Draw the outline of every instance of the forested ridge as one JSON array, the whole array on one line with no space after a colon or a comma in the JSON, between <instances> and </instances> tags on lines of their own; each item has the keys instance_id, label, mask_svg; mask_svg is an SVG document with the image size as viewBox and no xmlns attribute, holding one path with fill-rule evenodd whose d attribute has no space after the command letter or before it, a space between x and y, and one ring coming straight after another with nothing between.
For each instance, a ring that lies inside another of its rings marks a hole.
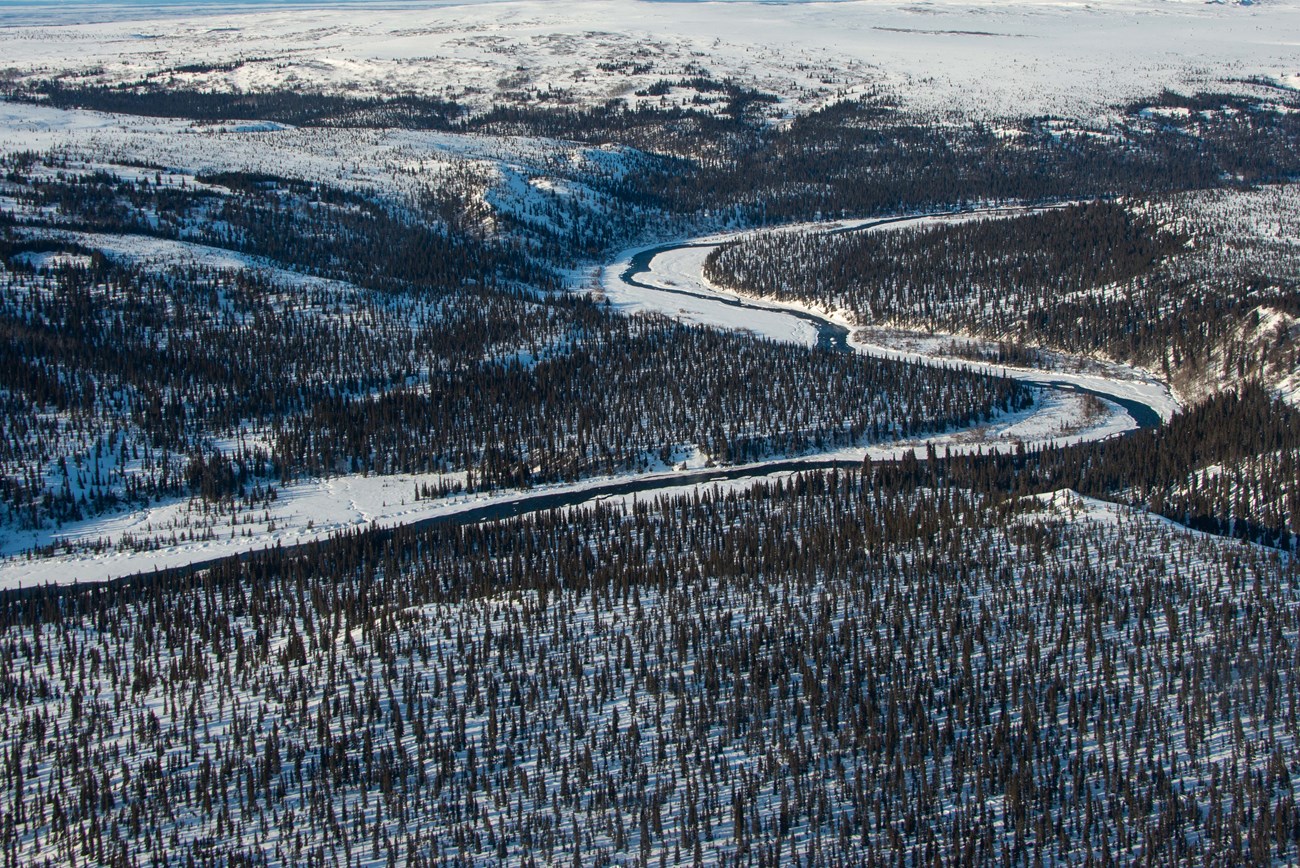
<instances>
[{"instance_id":1,"label":"forested ridge","mask_svg":"<svg viewBox=\"0 0 1300 868\"><path fill-rule=\"evenodd\" d=\"M1162 257L1176 253L1187 241L1135 216L1119 203L1101 202L1042 211L1025 216L994 217L887 231L837 234L772 233L748 243L721 247L712 253L705 268L708 278L761 294L820 301L834 308L846 308L863 324L887 321L906 326L955 329L976 314L981 328L999 335L1014 334L1025 312L1143 274ZM808 263L812 272L791 272L789 262Z\"/></svg>"},{"instance_id":2,"label":"forested ridge","mask_svg":"<svg viewBox=\"0 0 1300 868\"><path fill-rule=\"evenodd\" d=\"M763 91L698 75L683 82L701 94L719 92L727 97L722 112L712 105L658 107L644 103L634 107L617 98L589 107L503 102L481 113L465 113L453 103L435 97L346 97L277 90L234 93L142 82L101 85L74 81L36 80L5 87L9 99L146 116L191 118L211 122L247 119L294 123L323 128L403 128L576 140L595 144L616 143L682 160L670 170L625 178L621 189L645 206L679 213L730 212L750 224L885 213L988 200L1036 201L1109 195L1134 195L1290 180L1300 172L1300 121L1292 92L1269 87L1266 98L1207 92L1187 95L1169 92L1126 106L1109 127L1093 128L1050 117L952 122L902 107L888 91L872 90L855 99L838 101L775 128L751 109L774 99ZM1185 116L1146 116L1150 108L1192 110Z\"/></svg>"},{"instance_id":3,"label":"forested ridge","mask_svg":"<svg viewBox=\"0 0 1300 868\"><path fill-rule=\"evenodd\" d=\"M288 90L239 94L193 90L157 83L140 88L94 85L68 85L58 81L45 81L28 88L10 89L6 98L39 102L61 108L90 108L98 111L160 117L185 117L209 122L258 120L305 126L348 126L434 129L449 128L464 110L454 102L431 97L359 97L305 93ZM177 72L193 72L214 68L205 64L197 64Z\"/></svg>"}]
</instances>

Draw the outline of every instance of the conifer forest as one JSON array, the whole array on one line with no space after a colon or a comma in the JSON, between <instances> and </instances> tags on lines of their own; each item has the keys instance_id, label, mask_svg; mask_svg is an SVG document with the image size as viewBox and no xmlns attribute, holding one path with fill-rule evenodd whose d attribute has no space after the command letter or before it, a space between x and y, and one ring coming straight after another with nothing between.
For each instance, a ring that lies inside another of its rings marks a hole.
<instances>
[{"instance_id":1,"label":"conifer forest","mask_svg":"<svg viewBox=\"0 0 1300 868\"><path fill-rule=\"evenodd\" d=\"M0 868L23 866L1082 866L1300 865L1300 48L1300 2L1143 0L881 3L606 0L105 2L0 4Z\"/></svg>"}]
</instances>

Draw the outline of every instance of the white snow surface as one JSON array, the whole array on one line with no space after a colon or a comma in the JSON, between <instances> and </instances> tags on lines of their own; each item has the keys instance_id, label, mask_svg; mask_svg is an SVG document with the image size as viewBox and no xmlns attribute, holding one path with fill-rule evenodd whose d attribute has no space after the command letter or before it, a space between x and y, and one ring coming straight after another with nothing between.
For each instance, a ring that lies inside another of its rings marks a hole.
<instances>
[{"instance_id":1,"label":"white snow surface","mask_svg":"<svg viewBox=\"0 0 1300 868\"><path fill-rule=\"evenodd\" d=\"M1200 0L982 0L872 0L795 3L511 0L492 2L240 6L225 4L161 8L152 19L138 7L99 6L94 24L78 24L74 7L55 25L47 5L24 17L22 7L7 8L0 31L0 56L18 75L70 75L110 83L142 81L227 90L293 89L368 94L416 93L451 98L480 111L495 102L548 102L554 105L596 105L617 97L633 103L692 100L696 92L675 88L662 98L636 95L661 79L674 82L704 70L716 81L730 77L781 97L774 117L785 117L884 87L912 107L944 114L1002 117L1052 115L1088 120L1109 115L1116 104L1171 88L1186 90L1241 89L1252 75L1286 85L1300 79L1300 5L1286 0L1249 4L1205 3Z\"/></svg>"},{"instance_id":2,"label":"white snow surface","mask_svg":"<svg viewBox=\"0 0 1300 868\"><path fill-rule=\"evenodd\" d=\"M722 301L675 294L673 290L699 291L702 281L700 268L710 248L678 248L657 256L652 261L652 271L639 277L642 282L669 290L664 292L632 285L621 280L620 275L628 266L631 256L626 254L605 270L602 287L612 306L627 314L652 312L661 313L682 321L747 332L781 341L813 346L817 344L817 330L811 324L779 311L762 311L731 306Z\"/></svg>"}]
</instances>

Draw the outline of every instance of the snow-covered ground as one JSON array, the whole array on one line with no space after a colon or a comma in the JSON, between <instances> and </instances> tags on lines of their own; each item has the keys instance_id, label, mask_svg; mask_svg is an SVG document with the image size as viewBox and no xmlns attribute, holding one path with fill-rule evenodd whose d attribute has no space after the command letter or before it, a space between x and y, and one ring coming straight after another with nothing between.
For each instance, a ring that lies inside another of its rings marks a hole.
<instances>
[{"instance_id":1,"label":"snow-covered ground","mask_svg":"<svg viewBox=\"0 0 1300 868\"><path fill-rule=\"evenodd\" d=\"M988 811L972 826L1011 834L1009 780L969 775L1000 728L1049 758L1019 772L1069 818L1075 792L1105 795L1107 816L1129 818L1120 789L1103 781L1104 769L1139 767L1138 785L1172 787L1182 802L1208 805L1225 764L1237 761L1244 777L1281 780L1260 789L1271 799L1291 798L1287 774L1296 736L1284 719L1297 597L1283 558L1175 528L1152 516L1061 491L1035 497L1037 509L1001 514L982 500L927 497L902 502L944 517L918 539L862 532L887 527L886 510L851 483L796 495L710 499L702 511L726 521L697 521L690 501L606 513L608 519L541 523L450 543L436 538L374 571L357 567L183 591L158 599L128 599L86 614L75 607L57 627L15 635L8 671L12 683L46 685L0 721L4 751L23 760L27 822L14 837L20 860L67 852L39 809L65 778L61 733L85 734L80 763L120 805L166 804L162 788L202 793L139 815L174 854L195 841L226 840L277 865L303 864L294 841L373 866L417 834L451 842L453 822L472 823L508 842L495 850L485 833L460 836L453 857L467 863L523 862L538 846L514 835L527 819L560 811L587 853L605 847L613 864L687 862L672 837L710 823L695 864L732 865L740 831L726 802L729 780L748 773L756 829L810 849L839 841L850 856L890 848L889 829L861 820L872 841L839 837L830 824L798 819L784 831L765 819L780 812L784 783L814 789L832 818L870 815L849 789L875 772L877 780L862 787L926 818L907 827L950 821L971 804ZM578 586L517 587L526 569L551 568L571 552L582 552L637 579L622 600ZM409 757L393 776L363 776L364 758L328 785L323 743L342 732L349 757ZM801 521L826 533L821 556L853 567L819 571L791 537ZM868 704L873 684L880 699L857 746L848 711L837 730L824 706ZM930 728L935 749L887 760L883 721L908 745ZM415 594L433 576L471 592L464 599L428 600ZM217 750L246 786L209 788ZM648 791L665 818L660 835L634 817ZM1054 863L1102 848L1062 835ZM360 603L349 620L325 602L332 590ZM949 540L981 554L951 570ZM531 545L537 564L510 570L510 553ZM923 776L946 782L930 800L914 797ZM478 592L478 574L499 571L502 589ZM1251 689L1253 674L1277 673L1278 690ZM667 588L642 578L654 567L673 577ZM442 805L481 804L458 821ZM400 580L402 606L387 605L384 593ZM682 526L699 531L681 556ZM885 505L903 517L898 495L885 492ZM738 726L717 712L746 708ZM121 845L143 854L142 833ZM290 604L260 606L261 593ZM1107 844L1115 825L1095 826Z\"/></svg>"},{"instance_id":2,"label":"snow-covered ground","mask_svg":"<svg viewBox=\"0 0 1300 868\"><path fill-rule=\"evenodd\" d=\"M192 266L233 272L253 270L282 285L350 293L360 291L352 285L289 270L263 258L211 246L148 236L88 232L43 228L36 230L19 230L19 236L48 241L52 246L62 243L72 244L100 251L112 259L127 264L148 268L163 268L177 266ZM39 268L51 268L60 263L86 263L89 257L63 254L31 254L26 258Z\"/></svg>"},{"instance_id":3,"label":"snow-covered ground","mask_svg":"<svg viewBox=\"0 0 1300 868\"><path fill-rule=\"evenodd\" d=\"M1188 250L1168 265L1175 277L1193 287L1208 285L1212 294L1233 293L1237 286L1253 281L1277 295L1273 300L1264 292L1264 302L1243 313L1235 322L1231 336L1212 348L1210 362L1204 366L1205 383L1194 384L1196 397L1233 387L1243 376L1234 361L1244 356L1254 361L1249 370L1282 399L1300 406L1300 376L1291 347L1300 333L1300 320L1283 300L1293 293L1295 277L1300 271L1300 184L1280 183L1253 188L1192 191L1149 206L1155 219L1189 237Z\"/></svg>"},{"instance_id":4,"label":"snow-covered ground","mask_svg":"<svg viewBox=\"0 0 1300 868\"><path fill-rule=\"evenodd\" d=\"M453 99L479 111L495 103L597 105L618 97L632 104L693 100L698 92L676 87L661 95L637 95L653 85L706 73L715 80L732 78L781 97L773 113L782 118L883 87L919 110L1000 117L1052 115L1087 121L1108 116L1117 104L1172 88L1195 91L1249 88L1243 81L1255 75L1291 87L1300 79L1300 8L1294 2L1206 3L1196 0L1098 0L1086 4L1059 0L956 0L782 3L512 0L503 2L324 4L317 8L277 3L261 10L237 3L170 6L150 19L135 3L115 20L53 26L52 21L76 21L75 8L60 19L46 6L24 15L21 6L3 9L0 55L17 75L66 75L102 82L140 81L228 90L282 88L382 95L417 93ZM112 18L112 4L102 4L95 16Z\"/></svg>"},{"instance_id":5,"label":"snow-covered ground","mask_svg":"<svg viewBox=\"0 0 1300 868\"><path fill-rule=\"evenodd\" d=\"M622 280L622 274L629 267L632 255L643 251L637 250L621 256L615 264L606 268L601 279L601 288L612 307L626 314L645 313L660 313L682 321L748 332L773 339L809 346L817 345L818 333L814 325L777 310L770 311L736 307L718 298L705 298L675 293L679 290L693 293L698 292L702 281L700 268L710 248L674 248L654 257L652 270L639 276L638 281L667 291L635 285Z\"/></svg>"},{"instance_id":6,"label":"snow-covered ground","mask_svg":"<svg viewBox=\"0 0 1300 868\"><path fill-rule=\"evenodd\" d=\"M165 184L197 186L196 174L228 172L247 172L303 180L405 203L414 202L432 187L469 176L480 189L491 189L493 211L523 214L554 196L557 184L569 192L589 192L578 179L596 173L616 177L634 169L644 156L627 148L588 146L558 140L510 136L467 135L394 129L302 129L276 124L211 124L179 119L149 118L0 101L0 155L53 152L67 158L67 172L103 171L127 179L154 172L134 168L142 163L166 168Z\"/></svg>"}]
</instances>

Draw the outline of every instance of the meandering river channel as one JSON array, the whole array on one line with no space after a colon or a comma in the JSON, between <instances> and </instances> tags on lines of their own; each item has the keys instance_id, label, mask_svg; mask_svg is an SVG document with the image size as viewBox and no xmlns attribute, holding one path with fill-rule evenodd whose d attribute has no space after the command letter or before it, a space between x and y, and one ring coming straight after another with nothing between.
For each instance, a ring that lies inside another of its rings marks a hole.
<instances>
[{"instance_id":1,"label":"meandering river channel","mask_svg":"<svg viewBox=\"0 0 1300 868\"><path fill-rule=\"evenodd\" d=\"M935 356L920 357L886 347L854 346L848 325L816 312L742 297L709 287L700 274L690 274L690 281L671 281L656 273L656 263L688 251L702 259L720 240L689 240L645 249L622 257L606 271L620 286L634 289L642 302L648 297L670 313L675 300L687 297L726 307L727 316L709 324L725 328L737 327L737 311L755 311L768 318L785 316L816 329L816 345L832 351L902 358L920 364L958 364L1015 377L1043 389L1090 394L1121 407L1133 421L1126 430L1158 426L1175 405L1163 386L1132 371L1132 379L1006 368ZM604 498L677 491L690 487L742 479L770 477L805 470L855 467L861 464L862 456L846 457L843 451L835 454L775 459L754 464L651 473L466 501L433 514L402 519L388 527L371 527L382 536L389 536L397 527L422 528L499 519L581 504ZM130 582L165 582L234 557L249 559L274 543L268 539L261 545L215 557L210 553L195 551L196 561L155 570L147 552L141 553L137 572L108 579L111 584ZM948 439L944 448L970 451L1009 447L1009 443L971 430L963 440ZM884 444L872 458L883 461L910 451L923 455L927 441L919 439L899 444ZM827 228L833 232L859 231L926 218L898 217ZM1075 440L1108 436L1118 433L1112 426L1073 432ZM3 596L26 595L38 588L20 588L0 592ZM305 541L284 545L287 551L314 543ZM75 582L77 587L90 587L104 582Z\"/></svg>"}]
</instances>

